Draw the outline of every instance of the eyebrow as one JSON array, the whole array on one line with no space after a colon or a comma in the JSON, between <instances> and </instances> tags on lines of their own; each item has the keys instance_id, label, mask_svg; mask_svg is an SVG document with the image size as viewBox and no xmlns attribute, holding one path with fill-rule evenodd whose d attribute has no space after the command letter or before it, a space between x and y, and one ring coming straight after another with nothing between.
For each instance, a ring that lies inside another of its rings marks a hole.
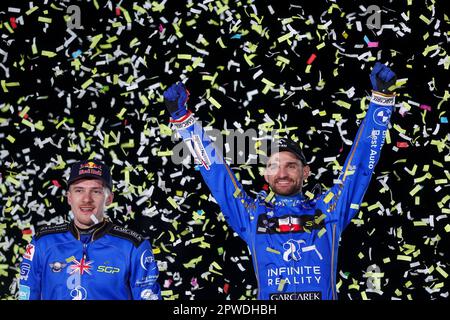
<instances>
[{"instance_id":1,"label":"eyebrow","mask_svg":"<svg viewBox=\"0 0 450 320\"><path fill-rule=\"evenodd\" d=\"M299 164L298 161L289 161L284 163L287 165L294 164L298 165ZM278 164L281 162L277 161L272 161L274 162L270 162L266 165L269 166L273 164Z\"/></svg>"},{"instance_id":2,"label":"eyebrow","mask_svg":"<svg viewBox=\"0 0 450 320\"><path fill-rule=\"evenodd\" d=\"M95 187L87 188L78 186L74 186L73 189L76 190L92 189L93 190L103 190L103 188L101 187Z\"/></svg>"}]
</instances>

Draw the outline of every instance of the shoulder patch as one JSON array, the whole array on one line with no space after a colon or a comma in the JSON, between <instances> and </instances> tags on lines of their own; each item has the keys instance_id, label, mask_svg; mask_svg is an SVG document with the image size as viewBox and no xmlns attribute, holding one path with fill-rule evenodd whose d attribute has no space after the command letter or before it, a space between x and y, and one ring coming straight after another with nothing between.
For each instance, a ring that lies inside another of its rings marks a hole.
<instances>
[{"instance_id":1,"label":"shoulder patch","mask_svg":"<svg viewBox=\"0 0 450 320\"><path fill-rule=\"evenodd\" d=\"M126 239L132 242L133 242L134 246L137 247L145 240L140 234L136 232L131 230L117 225L113 225L113 226L107 233L118 237Z\"/></svg>"},{"instance_id":2,"label":"shoulder patch","mask_svg":"<svg viewBox=\"0 0 450 320\"><path fill-rule=\"evenodd\" d=\"M35 235L35 238L36 240L41 237L48 234L61 233L69 231L69 224L67 223L63 223L65 224L53 225L46 225L39 228Z\"/></svg>"}]
</instances>

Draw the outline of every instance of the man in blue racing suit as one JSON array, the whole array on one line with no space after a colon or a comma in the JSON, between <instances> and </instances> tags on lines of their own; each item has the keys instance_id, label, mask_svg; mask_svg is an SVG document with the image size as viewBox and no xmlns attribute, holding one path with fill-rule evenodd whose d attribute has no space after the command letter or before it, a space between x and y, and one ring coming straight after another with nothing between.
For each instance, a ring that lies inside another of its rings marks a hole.
<instances>
[{"instance_id":1,"label":"man in blue racing suit","mask_svg":"<svg viewBox=\"0 0 450 320\"><path fill-rule=\"evenodd\" d=\"M265 171L265 178L275 195L273 202L266 201L265 193L255 199L249 197L224 160L186 106L189 93L182 84L174 84L164 92L165 103L172 117L171 121L191 151L196 161L201 164L200 171L205 181L231 227L247 244L251 253L259 287L258 298L266 300L324 300L337 299L336 290L336 279L338 244L341 233L358 211L375 166L378 161L396 96L387 90L395 81L395 74L386 66L377 62L370 75L373 87L372 96L366 116L360 127L337 184L320 196L310 199L302 193L303 182L309 175L309 167L299 146L288 139L278 140L278 150L272 150Z\"/></svg>"},{"instance_id":2,"label":"man in blue racing suit","mask_svg":"<svg viewBox=\"0 0 450 320\"><path fill-rule=\"evenodd\" d=\"M71 169L67 196L74 218L72 222L58 225L41 227L26 248L20 268L19 300L153 300L160 299L160 288L157 282L158 270L149 241L137 233L112 223L104 215L105 207L111 204L113 198L112 187L112 180L109 167L100 161L90 160L75 163Z\"/></svg>"}]
</instances>

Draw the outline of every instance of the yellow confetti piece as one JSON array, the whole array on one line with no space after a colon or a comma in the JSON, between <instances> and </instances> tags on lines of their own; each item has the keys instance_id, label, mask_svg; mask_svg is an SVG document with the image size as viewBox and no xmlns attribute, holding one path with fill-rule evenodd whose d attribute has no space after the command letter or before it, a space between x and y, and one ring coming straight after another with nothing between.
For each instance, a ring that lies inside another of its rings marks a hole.
<instances>
[{"instance_id":1,"label":"yellow confetti piece","mask_svg":"<svg viewBox=\"0 0 450 320\"><path fill-rule=\"evenodd\" d=\"M9 135L5 138L10 142L13 143L15 142L15 138L13 136Z\"/></svg>"},{"instance_id":2,"label":"yellow confetti piece","mask_svg":"<svg viewBox=\"0 0 450 320\"><path fill-rule=\"evenodd\" d=\"M305 197L306 195L310 200L314 198L314 194L308 191L306 191L305 193Z\"/></svg>"},{"instance_id":3,"label":"yellow confetti piece","mask_svg":"<svg viewBox=\"0 0 450 320\"><path fill-rule=\"evenodd\" d=\"M115 116L121 120L123 120L123 116L127 109L126 108L122 108L121 111Z\"/></svg>"},{"instance_id":4,"label":"yellow confetti piece","mask_svg":"<svg viewBox=\"0 0 450 320\"><path fill-rule=\"evenodd\" d=\"M280 43L287 40L293 36L294 35L290 32L278 38L277 41Z\"/></svg>"},{"instance_id":5,"label":"yellow confetti piece","mask_svg":"<svg viewBox=\"0 0 450 320\"><path fill-rule=\"evenodd\" d=\"M67 263L69 263L74 260L77 259L73 256L70 257L65 260Z\"/></svg>"},{"instance_id":6,"label":"yellow confetti piece","mask_svg":"<svg viewBox=\"0 0 450 320\"><path fill-rule=\"evenodd\" d=\"M51 18L39 16L38 19L39 22L48 23L52 23L52 19Z\"/></svg>"},{"instance_id":7,"label":"yellow confetti piece","mask_svg":"<svg viewBox=\"0 0 450 320\"><path fill-rule=\"evenodd\" d=\"M277 288L277 289L279 292L283 291L285 283L286 283L286 280L285 279L281 279L279 284Z\"/></svg>"},{"instance_id":8,"label":"yellow confetti piece","mask_svg":"<svg viewBox=\"0 0 450 320\"><path fill-rule=\"evenodd\" d=\"M94 81L92 78L90 78L82 84L81 88L84 90L91 85Z\"/></svg>"},{"instance_id":9,"label":"yellow confetti piece","mask_svg":"<svg viewBox=\"0 0 450 320\"><path fill-rule=\"evenodd\" d=\"M33 130L34 130L34 124L26 119L22 119L21 123L29 127Z\"/></svg>"},{"instance_id":10,"label":"yellow confetti piece","mask_svg":"<svg viewBox=\"0 0 450 320\"><path fill-rule=\"evenodd\" d=\"M428 25L432 22L426 17L422 14L421 14L419 18L423 21Z\"/></svg>"},{"instance_id":11,"label":"yellow confetti piece","mask_svg":"<svg viewBox=\"0 0 450 320\"><path fill-rule=\"evenodd\" d=\"M445 231L448 232L450 232L450 224L447 224L445 227Z\"/></svg>"},{"instance_id":12,"label":"yellow confetti piece","mask_svg":"<svg viewBox=\"0 0 450 320\"><path fill-rule=\"evenodd\" d=\"M306 64L305 73L310 73L310 72L312 65L313 64L308 64L307 66Z\"/></svg>"},{"instance_id":13,"label":"yellow confetti piece","mask_svg":"<svg viewBox=\"0 0 450 320\"><path fill-rule=\"evenodd\" d=\"M327 232L326 228L322 228L318 233L318 237L320 238Z\"/></svg>"},{"instance_id":14,"label":"yellow confetti piece","mask_svg":"<svg viewBox=\"0 0 450 320\"><path fill-rule=\"evenodd\" d=\"M52 58L56 56L57 54L55 52L44 50L42 50L41 53L42 56L46 56L50 58Z\"/></svg>"},{"instance_id":15,"label":"yellow confetti piece","mask_svg":"<svg viewBox=\"0 0 450 320\"><path fill-rule=\"evenodd\" d=\"M221 108L221 104L215 100L211 95L208 99L209 102L217 108L219 109Z\"/></svg>"},{"instance_id":16,"label":"yellow confetti piece","mask_svg":"<svg viewBox=\"0 0 450 320\"><path fill-rule=\"evenodd\" d=\"M99 34L93 37L92 38L90 48L91 49L95 48L99 41L103 38L103 34Z\"/></svg>"},{"instance_id":17,"label":"yellow confetti piece","mask_svg":"<svg viewBox=\"0 0 450 320\"><path fill-rule=\"evenodd\" d=\"M402 129L399 125L395 124L393 126L395 130L399 132L400 133L405 134L406 132L406 130Z\"/></svg>"},{"instance_id":18,"label":"yellow confetti piece","mask_svg":"<svg viewBox=\"0 0 450 320\"><path fill-rule=\"evenodd\" d=\"M326 204L333 198L334 194L331 192L330 191L324 199L324 203L326 203Z\"/></svg>"},{"instance_id":19,"label":"yellow confetti piece","mask_svg":"<svg viewBox=\"0 0 450 320\"><path fill-rule=\"evenodd\" d=\"M82 125L83 128L89 130L87 131L92 131L94 128L95 127L85 122L83 122Z\"/></svg>"},{"instance_id":20,"label":"yellow confetti piece","mask_svg":"<svg viewBox=\"0 0 450 320\"><path fill-rule=\"evenodd\" d=\"M266 251L277 254L280 254L280 251L278 251L269 247L266 247Z\"/></svg>"},{"instance_id":21,"label":"yellow confetti piece","mask_svg":"<svg viewBox=\"0 0 450 320\"><path fill-rule=\"evenodd\" d=\"M341 100L337 100L339 101L334 101L337 105L343 107L347 109L350 109L351 105L351 104Z\"/></svg>"},{"instance_id":22,"label":"yellow confetti piece","mask_svg":"<svg viewBox=\"0 0 450 320\"><path fill-rule=\"evenodd\" d=\"M440 266L437 266L436 268L436 272L437 271L445 278L449 277L448 276L448 273L443 270Z\"/></svg>"},{"instance_id":23,"label":"yellow confetti piece","mask_svg":"<svg viewBox=\"0 0 450 320\"><path fill-rule=\"evenodd\" d=\"M412 197L413 196L424 187L421 185L417 185L416 187L412 189L409 193Z\"/></svg>"},{"instance_id":24,"label":"yellow confetti piece","mask_svg":"<svg viewBox=\"0 0 450 320\"><path fill-rule=\"evenodd\" d=\"M383 259L383 263L386 263L384 264L389 263L391 262L391 261L389 257Z\"/></svg>"},{"instance_id":25,"label":"yellow confetti piece","mask_svg":"<svg viewBox=\"0 0 450 320\"><path fill-rule=\"evenodd\" d=\"M412 261L412 257L404 255L397 255L397 260L404 261Z\"/></svg>"},{"instance_id":26,"label":"yellow confetti piece","mask_svg":"<svg viewBox=\"0 0 450 320\"><path fill-rule=\"evenodd\" d=\"M170 204L171 204L173 208L177 209L178 208L178 204L176 202L173 198L169 196L167 199Z\"/></svg>"}]
</instances>

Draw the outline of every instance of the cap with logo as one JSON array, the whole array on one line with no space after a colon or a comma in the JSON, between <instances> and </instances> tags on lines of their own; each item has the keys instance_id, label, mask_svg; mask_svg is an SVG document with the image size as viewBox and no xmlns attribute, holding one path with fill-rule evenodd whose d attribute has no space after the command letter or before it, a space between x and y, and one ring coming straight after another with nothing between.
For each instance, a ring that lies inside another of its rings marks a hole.
<instances>
[{"instance_id":1,"label":"cap with logo","mask_svg":"<svg viewBox=\"0 0 450 320\"><path fill-rule=\"evenodd\" d=\"M305 157L303 152L299 145L293 141L287 138L281 138L268 145L270 146L269 147L268 154L269 158L273 153L275 153L283 151L288 151L292 153L305 165L307 164L306 157Z\"/></svg>"},{"instance_id":2,"label":"cap with logo","mask_svg":"<svg viewBox=\"0 0 450 320\"><path fill-rule=\"evenodd\" d=\"M68 182L68 187L73 183L78 180L85 178L94 178L102 180L104 182L105 186L112 190L112 179L110 169L107 165L100 161L96 160L88 160L82 161L76 163L72 165L70 175Z\"/></svg>"}]
</instances>

